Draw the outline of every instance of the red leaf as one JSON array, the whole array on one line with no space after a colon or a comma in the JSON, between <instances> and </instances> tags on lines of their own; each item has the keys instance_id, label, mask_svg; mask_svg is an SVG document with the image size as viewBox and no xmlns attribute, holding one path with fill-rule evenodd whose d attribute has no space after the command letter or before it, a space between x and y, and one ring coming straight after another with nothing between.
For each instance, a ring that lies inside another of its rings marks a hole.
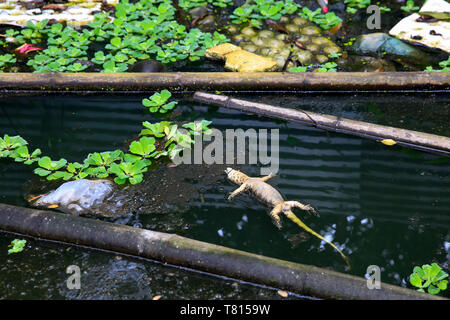
<instances>
[{"instance_id":1,"label":"red leaf","mask_svg":"<svg viewBox=\"0 0 450 320\"><path fill-rule=\"evenodd\" d=\"M23 44L23 45L15 49L15 51L21 54L27 54L27 53L32 51L43 50L42 48L36 47L34 45L30 44Z\"/></svg>"}]
</instances>

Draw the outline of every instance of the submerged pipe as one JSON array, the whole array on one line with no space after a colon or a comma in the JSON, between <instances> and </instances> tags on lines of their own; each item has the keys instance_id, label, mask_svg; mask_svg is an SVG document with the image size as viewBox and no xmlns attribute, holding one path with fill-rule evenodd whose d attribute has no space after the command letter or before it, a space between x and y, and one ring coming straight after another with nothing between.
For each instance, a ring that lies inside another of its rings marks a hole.
<instances>
[{"instance_id":1,"label":"submerged pipe","mask_svg":"<svg viewBox=\"0 0 450 320\"><path fill-rule=\"evenodd\" d=\"M368 289L366 279L316 267L280 260L191 239L172 234L158 232L76 216L69 215L56 212L24 208L0 203L0 230L51 240L80 245L146 258L237 279L269 286L309 296L330 299L445 299L416 291L382 283L380 289Z\"/></svg>"},{"instance_id":2,"label":"submerged pipe","mask_svg":"<svg viewBox=\"0 0 450 320\"><path fill-rule=\"evenodd\" d=\"M206 104L223 107L264 116L296 122L326 130L353 135L375 140L393 139L398 145L423 151L446 156L450 156L450 138L442 136L404 129L380 125L338 117L332 115L320 114L308 111L297 109L286 108L227 97L223 95L219 95L202 92L196 92L194 95L194 100Z\"/></svg>"},{"instance_id":3,"label":"submerged pipe","mask_svg":"<svg viewBox=\"0 0 450 320\"><path fill-rule=\"evenodd\" d=\"M30 91L44 92L81 92L85 93L94 92L139 92L162 89L177 90L235 90L308 91L403 91L450 90L450 76L448 72L392 72L378 73L350 72L328 73L298 73L266 72L255 73L221 72L167 72L165 73L22 73L6 73L0 74L0 92L11 94Z\"/></svg>"}]
</instances>

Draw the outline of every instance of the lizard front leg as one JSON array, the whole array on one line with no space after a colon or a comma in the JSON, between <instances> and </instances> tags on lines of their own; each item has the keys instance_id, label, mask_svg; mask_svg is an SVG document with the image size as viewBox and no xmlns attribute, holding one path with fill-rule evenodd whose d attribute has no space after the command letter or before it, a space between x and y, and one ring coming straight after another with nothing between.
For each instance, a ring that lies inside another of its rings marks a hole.
<instances>
[{"instance_id":1,"label":"lizard front leg","mask_svg":"<svg viewBox=\"0 0 450 320\"><path fill-rule=\"evenodd\" d=\"M235 190L228 196L228 200L230 201L234 197L240 193L244 192L246 190L247 186L246 182L245 184L244 182L239 188Z\"/></svg>"}]
</instances>

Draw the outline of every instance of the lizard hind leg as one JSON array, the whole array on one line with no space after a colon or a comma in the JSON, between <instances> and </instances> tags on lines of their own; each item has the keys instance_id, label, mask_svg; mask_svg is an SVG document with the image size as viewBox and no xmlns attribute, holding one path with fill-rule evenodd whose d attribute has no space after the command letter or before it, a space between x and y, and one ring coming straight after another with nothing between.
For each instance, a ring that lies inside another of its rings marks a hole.
<instances>
[{"instance_id":1,"label":"lizard hind leg","mask_svg":"<svg viewBox=\"0 0 450 320\"><path fill-rule=\"evenodd\" d=\"M301 209L302 210L306 211L311 214L311 213L317 216L318 215L315 209L310 205L305 205L297 201L285 201L285 204L289 206L290 209L296 207Z\"/></svg>"},{"instance_id":2,"label":"lizard hind leg","mask_svg":"<svg viewBox=\"0 0 450 320\"><path fill-rule=\"evenodd\" d=\"M351 270L351 266L348 257L343 254L341 250L337 248L334 244L327 240L319 234L317 233L302 222L292 211L288 210L283 212L285 213L284 214L292 221L305 230L314 235L318 238L324 241L334 248L342 257L346 263L349 268Z\"/></svg>"},{"instance_id":3,"label":"lizard hind leg","mask_svg":"<svg viewBox=\"0 0 450 320\"><path fill-rule=\"evenodd\" d=\"M275 175L271 173L269 175L264 177L258 178L260 180L264 182L274 177L275 177Z\"/></svg>"},{"instance_id":4,"label":"lizard hind leg","mask_svg":"<svg viewBox=\"0 0 450 320\"><path fill-rule=\"evenodd\" d=\"M282 205L277 205L271 210L269 214L271 217L273 222L279 230L280 229L282 228L280 216L279 216L282 211L283 207Z\"/></svg>"}]
</instances>

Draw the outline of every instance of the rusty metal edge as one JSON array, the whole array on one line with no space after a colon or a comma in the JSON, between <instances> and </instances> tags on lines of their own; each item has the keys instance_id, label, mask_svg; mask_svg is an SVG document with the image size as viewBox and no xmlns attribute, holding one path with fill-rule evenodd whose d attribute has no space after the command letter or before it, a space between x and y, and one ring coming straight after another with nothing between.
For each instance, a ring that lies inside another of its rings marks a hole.
<instances>
[{"instance_id":1,"label":"rusty metal edge","mask_svg":"<svg viewBox=\"0 0 450 320\"><path fill-rule=\"evenodd\" d=\"M205 72L171 72L169 73L7 73L0 74L0 92L18 92L22 91L35 92L49 91L56 92L80 92L93 91L106 93L120 91L125 92L129 91L138 92L160 89L164 88L177 91L192 90L231 90L240 91L244 90L273 91L396 91L450 91L450 72L397 72L375 73L347 72L333 73L283 73L279 72L259 73Z\"/></svg>"}]
</instances>

